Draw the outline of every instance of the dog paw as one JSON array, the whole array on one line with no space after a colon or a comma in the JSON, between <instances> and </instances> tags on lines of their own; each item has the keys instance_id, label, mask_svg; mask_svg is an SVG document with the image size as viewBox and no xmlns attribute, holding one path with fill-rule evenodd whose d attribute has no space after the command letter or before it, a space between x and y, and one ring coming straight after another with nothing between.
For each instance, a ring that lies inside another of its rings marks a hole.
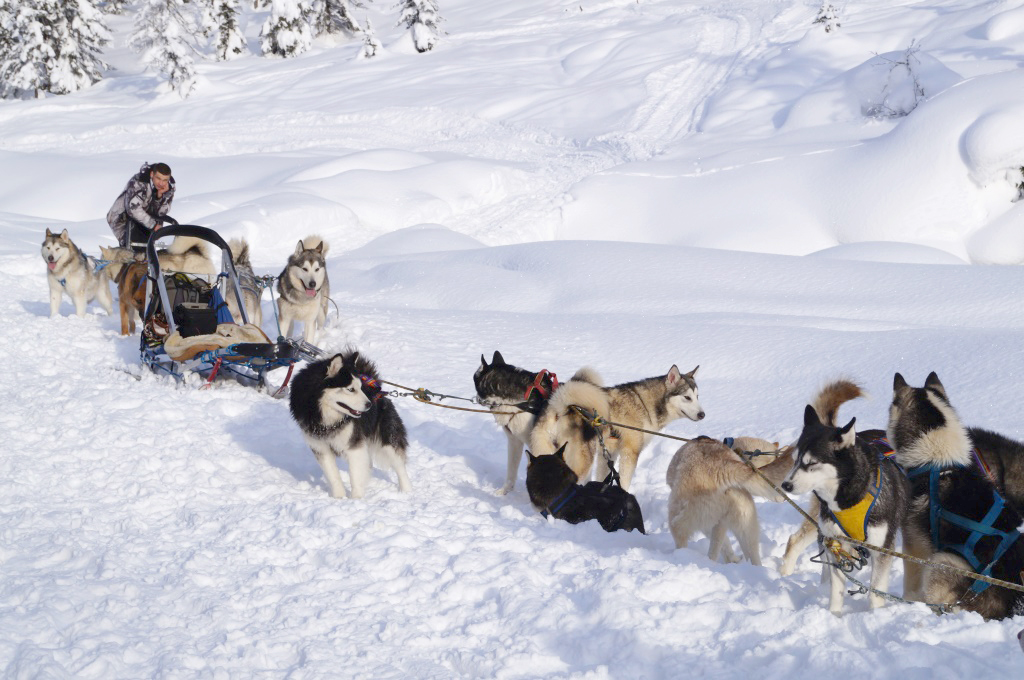
<instances>
[{"instance_id":1,"label":"dog paw","mask_svg":"<svg viewBox=\"0 0 1024 680\"><path fill-rule=\"evenodd\" d=\"M503 496L507 494L513 490L514 484L506 484L500 488L495 490L494 493L497 496Z\"/></svg>"}]
</instances>

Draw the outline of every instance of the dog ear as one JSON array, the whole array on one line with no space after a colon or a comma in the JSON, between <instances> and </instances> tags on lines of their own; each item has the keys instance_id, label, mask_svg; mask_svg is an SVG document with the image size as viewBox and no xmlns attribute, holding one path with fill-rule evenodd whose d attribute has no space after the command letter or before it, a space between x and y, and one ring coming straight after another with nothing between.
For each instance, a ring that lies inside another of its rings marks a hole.
<instances>
[{"instance_id":1,"label":"dog ear","mask_svg":"<svg viewBox=\"0 0 1024 680\"><path fill-rule=\"evenodd\" d=\"M535 460L536 462L537 457L532 454L532 453L529 449L525 449L525 451L528 456L528 461L532 464Z\"/></svg>"},{"instance_id":2,"label":"dog ear","mask_svg":"<svg viewBox=\"0 0 1024 680\"><path fill-rule=\"evenodd\" d=\"M500 352L496 350L493 355L492 360L492 365L505 365L506 362L504 361L503 357Z\"/></svg>"},{"instance_id":3,"label":"dog ear","mask_svg":"<svg viewBox=\"0 0 1024 680\"><path fill-rule=\"evenodd\" d=\"M821 425L821 422L816 411L811 405L807 405L805 409L804 418L804 428L817 425Z\"/></svg>"},{"instance_id":4,"label":"dog ear","mask_svg":"<svg viewBox=\"0 0 1024 680\"><path fill-rule=\"evenodd\" d=\"M690 378L691 380L694 379L695 375L699 368L699 365L686 374L686 377Z\"/></svg>"},{"instance_id":5,"label":"dog ear","mask_svg":"<svg viewBox=\"0 0 1024 680\"><path fill-rule=\"evenodd\" d=\"M665 382L668 387L672 387L679 383L682 379L681 373L677 366L674 363L667 373L665 378Z\"/></svg>"},{"instance_id":6,"label":"dog ear","mask_svg":"<svg viewBox=\"0 0 1024 680\"><path fill-rule=\"evenodd\" d=\"M856 433L854 426L857 418L853 418L846 426L839 430L838 437L840 444L843 448L848 448L855 445L856 437Z\"/></svg>"},{"instance_id":7,"label":"dog ear","mask_svg":"<svg viewBox=\"0 0 1024 680\"><path fill-rule=\"evenodd\" d=\"M301 254L305 248L302 240L299 240L296 247L294 254L295 256L301 255Z\"/></svg>"},{"instance_id":8,"label":"dog ear","mask_svg":"<svg viewBox=\"0 0 1024 680\"><path fill-rule=\"evenodd\" d=\"M60 238L65 241L70 241L69 234L67 229L65 229L60 233Z\"/></svg>"},{"instance_id":9,"label":"dog ear","mask_svg":"<svg viewBox=\"0 0 1024 680\"><path fill-rule=\"evenodd\" d=\"M908 386L908 384L903 377L898 371L894 376L893 386L893 390L897 391Z\"/></svg>"},{"instance_id":10,"label":"dog ear","mask_svg":"<svg viewBox=\"0 0 1024 680\"><path fill-rule=\"evenodd\" d=\"M934 371L927 376L925 383L925 387L936 391L943 397L948 399L944 387Z\"/></svg>"},{"instance_id":11,"label":"dog ear","mask_svg":"<svg viewBox=\"0 0 1024 680\"><path fill-rule=\"evenodd\" d=\"M329 379L337 376L340 372L344 365L344 357L340 354L336 354L330 361L328 365L326 377Z\"/></svg>"},{"instance_id":12,"label":"dog ear","mask_svg":"<svg viewBox=\"0 0 1024 680\"><path fill-rule=\"evenodd\" d=\"M554 455L564 462L564 454L567 442L565 442L555 451Z\"/></svg>"},{"instance_id":13,"label":"dog ear","mask_svg":"<svg viewBox=\"0 0 1024 680\"><path fill-rule=\"evenodd\" d=\"M488 368L488 365L486 361L485 357L482 353L481 356L481 360L482 368Z\"/></svg>"},{"instance_id":14,"label":"dog ear","mask_svg":"<svg viewBox=\"0 0 1024 680\"><path fill-rule=\"evenodd\" d=\"M51 237L54 236L54 235L48 227L46 230L46 235L47 237Z\"/></svg>"},{"instance_id":15,"label":"dog ear","mask_svg":"<svg viewBox=\"0 0 1024 680\"><path fill-rule=\"evenodd\" d=\"M314 248L315 252L322 254L324 245L322 241Z\"/></svg>"}]
</instances>

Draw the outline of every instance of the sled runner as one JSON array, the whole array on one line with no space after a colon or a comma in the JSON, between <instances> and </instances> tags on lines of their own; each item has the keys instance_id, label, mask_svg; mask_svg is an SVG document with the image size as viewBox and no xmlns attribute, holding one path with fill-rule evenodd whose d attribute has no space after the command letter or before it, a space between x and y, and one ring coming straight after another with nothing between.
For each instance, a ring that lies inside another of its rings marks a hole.
<instances>
[{"instance_id":1,"label":"sled runner","mask_svg":"<svg viewBox=\"0 0 1024 680\"><path fill-rule=\"evenodd\" d=\"M318 348L303 342L281 337L272 342L258 325L250 323L245 310L242 287L227 243L212 229L193 225L180 225L169 219L173 223L153 233L146 246L148 274L147 294L140 345L141 362L156 373L166 373L183 382L190 373L201 376L209 386L217 377L228 377L244 385L264 389L276 396L284 394L296 363L302 360L313 361L323 353ZM210 282L208 274L162 270L157 248L157 243L178 236L198 239L221 250L220 273ZM268 372L283 368L288 370L280 385L272 388L267 380ZM241 323L236 323L228 309L224 296L235 296Z\"/></svg>"}]
</instances>

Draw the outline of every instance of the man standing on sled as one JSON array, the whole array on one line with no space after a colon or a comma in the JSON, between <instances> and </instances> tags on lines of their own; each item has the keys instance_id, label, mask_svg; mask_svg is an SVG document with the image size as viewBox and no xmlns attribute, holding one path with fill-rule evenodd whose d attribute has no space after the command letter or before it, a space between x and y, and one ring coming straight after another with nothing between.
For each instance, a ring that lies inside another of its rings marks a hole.
<instances>
[{"instance_id":1,"label":"man standing on sled","mask_svg":"<svg viewBox=\"0 0 1024 680\"><path fill-rule=\"evenodd\" d=\"M161 218L169 212L175 189L175 181L167 164L163 163L144 163L137 174L131 178L108 212L107 221L122 248L129 248L137 251L143 251L153 231L159 228L162 222Z\"/></svg>"}]
</instances>

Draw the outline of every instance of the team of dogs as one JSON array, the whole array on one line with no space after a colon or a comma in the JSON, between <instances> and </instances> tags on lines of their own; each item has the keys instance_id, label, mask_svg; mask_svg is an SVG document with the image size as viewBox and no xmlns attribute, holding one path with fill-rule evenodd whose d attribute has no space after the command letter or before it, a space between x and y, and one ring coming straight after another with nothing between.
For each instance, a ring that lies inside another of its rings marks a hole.
<instances>
[{"instance_id":1,"label":"team of dogs","mask_svg":"<svg viewBox=\"0 0 1024 680\"><path fill-rule=\"evenodd\" d=\"M963 426L936 374L929 374L923 387L911 387L897 372L886 430L855 430L856 418L841 426L837 415L841 405L863 395L860 387L847 379L827 384L805 408L803 428L795 445L783 447L754 437L739 437L726 443L703 437L686 442L673 456L665 478L670 490L667 521L678 549L700 532L709 537L709 558L738 561L727 536L734 534L744 558L760 566L760 530L754 497L782 501L777 489L796 494L811 493L811 512L825 536L851 536L891 551L902 534L903 549L911 556L962 571L905 563L904 597L934 604L953 604L991 619L1024 613L1024 595L974 579L962 572L975 570L1001 580L1022 583L1024 569L1024 445L996 433ZM573 523L596 520L607 530L644 530L641 508L629 490L641 451L660 430L679 418L704 419L695 378L698 368L683 374L674 364L665 375L607 387L592 368L583 368L563 384L548 370L535 372L506 363L497 350L489 364L484 356L473 377L478 401L488 407L507 440L507 475L499 496L514 489L524 449L529 449L525 484L531 502L539 511ZM365 495L374 462L396 473L400 492L412 490L407 470L407 433L398 412L382 390L377 366L357 351L350 349L308 364L293 378L288 408L321 467L332 497L347 497L336 460L347 459L352 498ZM80 316L91 299L113 313L107 278L118 282L123 334L133 332L131 323L142 308L138 290L148 273L130 251L103 250L106 267L81 252L66 235L47 232L41 251L48 268L52 316L58 313L62 293L70 296ZM299 242L278 280L280 320L290 336L295 322L302 322L309 343L323 325L329 292L325 261L327 244L313 236ZM160 256L161 268L216 276L202 243L179 236ZM818 537L818 527L806 521L789 540L779 571L791 575L801 553ZM882 552L870 552L872 590L887 591L892 558ZM830 584L829 609L838 616L843 607L844 575L826 564L821 577ZM236 240L229 245L240 277L253 277L246 243ZM245 298L249 319L260 319L257 294ZM872 591L870 607L883 606L884 598ZM775 452L775 456L758 456L744 460L749 452Z\"/></svg>"},{"instance_id":2,"label":"team of dogs","mask_svg":"<svg viewBox=\"0 0 1024 680\"><path fill-rule=\"evenodd\" d=\"M110 315L114 311L109 282L115 282L118 293L122 335L135 334L135 319L142 317L146 299L146 282L149 275L145 255L128 249L101 247L101 259L88 256L72 241L66 229L58 234L47 229L40 253L47 265L51 317L58 315L62 297L66 294L72 300L77 315L84 315L88 303L94 300ZM326 320L330 291L326 265L327 243L317 236L311 236L299 241L277 280L277 308L280 326L289 337L294 333L296 323L303 323L303 339L313 345ZM157 251L161 272L182 272L214 282L220 270L210 258L207 242L199 238L177 235L167 248ZM243 295L243 303L247 318L257 326L262 325L261 287L250 262L248 243L243 239L231 239L229 246ZM241 320L242 316L234 295L226 295L225 300L234 319Z\"/></svg>"}]
</instances>

